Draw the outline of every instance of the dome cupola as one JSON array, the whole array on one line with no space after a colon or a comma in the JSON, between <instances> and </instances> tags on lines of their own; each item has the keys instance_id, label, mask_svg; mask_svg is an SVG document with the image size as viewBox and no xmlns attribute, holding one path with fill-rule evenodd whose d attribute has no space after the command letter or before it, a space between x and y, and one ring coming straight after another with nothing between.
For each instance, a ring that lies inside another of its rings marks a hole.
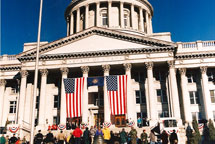
<instances>
[{"instance_id":1,"label":"dome cupola","mask_svg":"<svg viewBox=\"0 0 215 144\"><path fill-rule=\"evenodd\" d=\"M68 36L73 34L95 26L98 27L104 27L110 29L116 29L122 31L131 31L140 33L145 34L152 34L152 23L153 9L150 3L146 0L73 0L67 8L65 12L65 16L67 23L67 34Z\"/></svg>"}]
</instances>

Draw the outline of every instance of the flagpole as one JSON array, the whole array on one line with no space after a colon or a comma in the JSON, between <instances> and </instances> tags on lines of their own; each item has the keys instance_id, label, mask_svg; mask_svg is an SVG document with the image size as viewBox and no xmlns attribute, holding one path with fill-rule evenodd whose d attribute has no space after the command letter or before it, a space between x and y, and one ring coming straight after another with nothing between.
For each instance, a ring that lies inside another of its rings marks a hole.
<instances>
[{"instance_id":1,"label":"flagpole","mask_svg":"<svg viewBox=\"0 0 215 144\"><path fill-rule=\"evenodd\" d=\"M35 68L34 82L34 86L33 101L32 111L31 126L30 144L33 144L34 137L34 133L35 117L35 111L36 101L37 89L38 75L38 71L39 55L40 39L41 26L42 10L43 0L40 0L40 8L39 19L38 30L37 45L36 57Z\"/></svg>"}]
</instances>

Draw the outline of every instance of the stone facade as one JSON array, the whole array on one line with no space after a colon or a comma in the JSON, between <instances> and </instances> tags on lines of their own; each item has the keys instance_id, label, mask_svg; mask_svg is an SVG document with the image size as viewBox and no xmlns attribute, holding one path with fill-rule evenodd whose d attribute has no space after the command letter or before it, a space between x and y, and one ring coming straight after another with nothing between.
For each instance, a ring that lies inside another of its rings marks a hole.
<instances>
[{"instance_id":1,"label":"stone facade","mask_svg":"<svg viewBox=\"0 0 215 144\"><path fill-rule=\"evenodd\" d=\"M66 118L65 94L63 82L64 78L87 77L91 77L128 74L128 87L127 110L126 118L136 122L138 117L147 117L151 125L157 123L161 117L175 117L181 125L190 122L194 119L215 119L215 41L200 41L188 43L175 43L171 41L170 33L153 33L151 19L153 15L153 9L147 0L124 0L116 1L80 0L78 1L72 1L66 10L65 15L67 22L67 36L59 40L50 43L45 42L40 45L39 77L38 81L35 116L37 126L36 129L41 129L45 130L50 125L55 124L66 124ZM34 69L36 52L35 43L25 43L23 53L15 55L4 55L0 57L0 126L4 126L7 120L13 124L20 125L20 137L29 134L30 130L33 97ZM91 125L95 125L97 121L102 122L112 122L114 127L114 119L110 114L110 109L105 86L104 88L94 86L85 89L82 122Z\"/></svg>"}]
</instances>

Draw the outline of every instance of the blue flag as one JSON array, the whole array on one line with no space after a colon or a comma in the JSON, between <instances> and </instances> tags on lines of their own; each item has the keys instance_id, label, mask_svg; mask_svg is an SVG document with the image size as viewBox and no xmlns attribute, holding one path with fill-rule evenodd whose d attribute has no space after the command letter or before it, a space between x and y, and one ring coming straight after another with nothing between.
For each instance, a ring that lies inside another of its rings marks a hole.
<instances>
[{"instance_id":1,"label":"blue flag","mask_svg":"<svg viewBox=\"0 0 215 144\"><path fill-rule=\"evenodd\" d=\"M88 78L87 79L87 84L88 88L90 86L102 86L100 87L104 86L104 77L90 77Z\"/></svg>"}]
</instances>

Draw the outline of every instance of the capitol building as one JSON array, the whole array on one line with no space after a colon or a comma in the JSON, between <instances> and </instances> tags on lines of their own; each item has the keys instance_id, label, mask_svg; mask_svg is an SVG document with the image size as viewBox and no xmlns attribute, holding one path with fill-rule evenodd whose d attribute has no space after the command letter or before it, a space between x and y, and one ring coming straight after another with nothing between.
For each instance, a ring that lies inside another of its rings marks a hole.
<instances>
[{"instance_id":1,"label":"capitol building","mask_svg":"<svg viewBox=\"0 0 215 144\"><path fill-rule=\"evenodd\" d=\"M24 43L23 52L16 55L4 55L0 56L0 127L4 127L7 122L10 127L16 126L19 127L18 134L22 137L30 134L32 112L35 108L35 130L47 131L48 126L55 124L59 124L63 125L74 122L87 124L90 126L106 122L111 123L112 127L125 127L125 120L134 121L136 126L138 117L148 119L150 126L154 125L162 118L171 117L176 119L181 127L187 123L191 123L193 119L202 120L215 120L215 41L200 41L183 43L181 42L173 42L171 39L171 33L167 32L163 33L153 33L152 21L153 15L153 6L146 0L72 0L66 9L65 14L65 18L67 25L67 36L58 40L51 42L40 42L39 73L36 101L36 107L33 108L33 97L34 77L36 54L36 47L37 43ZM104 86L87 86L87 81L84 82L84 87L81 104L80 108L82 112L80 117L68 117L67 113L65 85L63 81L67 78L75 78L105 77L113 75L127 75L127 95L125 101L126 109L124 114L112 114L110 100L107 93L106 82L104 82Z\"/></svg>"}]
</instances>

